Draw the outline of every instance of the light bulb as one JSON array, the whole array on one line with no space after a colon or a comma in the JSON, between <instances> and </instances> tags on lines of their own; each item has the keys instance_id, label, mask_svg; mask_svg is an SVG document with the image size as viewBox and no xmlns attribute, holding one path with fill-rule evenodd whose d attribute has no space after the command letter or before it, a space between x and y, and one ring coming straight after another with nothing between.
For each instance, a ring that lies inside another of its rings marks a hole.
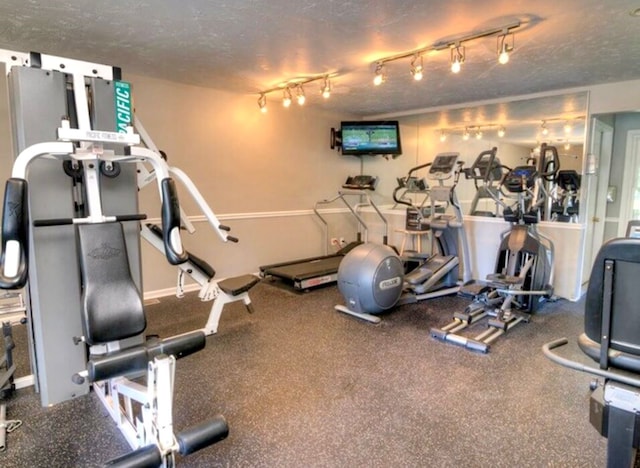
<instances>
[{"instance_id":1,"label":"light bulb","mask_svg":"<svg viewBox=\"0 0 640 468\"><path fill-rule=\"evenodd\" d=\"M459 73L461 69L461 64L457 58L452 62L451 67L451 71L454 73Z\"/></svg>"},{"instance_id":2,"label":"light bulb","mask_svg":"<svg viewBox=\"0 0 640 468\"><path fill-rule=\"evenodd\" d=\"M465 61L465 47L458 44L456 46L451 48L451 71L456 74L460 72L461 68L461 64Z\"/></svg>"},{"instance_id":3,"label":"light bulb","mask_svg":"<svg viewBox=\"0 0 640 468\"><path fill-rule=\"evenodd\" d=\"M297 104L301 106L305 104L306 98L302 85L297 85L296 95Z\"/></svg>"},{"instance_id":4,"label":"light bulb","mask_svg":"<svg viewBox=\"0 0 640 468\"><path fill-rule=\"evenodd\" d=\"M413 76L414 80L418 81L422 80L423 76L423 59L421 55L417 56L414 56L414 57L411 62L411 73ZM419 63L415 63L418 61L419 59Z\"/></svg>"},{"instance_id":5,"label":"light bulb","mask_svg":"<svg viewBox=\"0 0 640 468\"><path fill-rule=\"evenodd\" d=\"M572 126L571 124L567 122L564 126L564 130L565 134L570 134L572 130Z\"/></svg>"},{"instance_id":6,"label":"light bulb","mask_svg":"<svg viewBox=\"0 0 640 468\"><path fill-rule=\"evenodd\" d=\"M505 128L504 127L500 127L497 133L500 138L504 137L506 132Z\"/></svg>"},{"instance_id":7,"label":"light bulb","mask_svg":"<svg viewBox=\"0 0 640 468\"><path fill-rule=\"evenodd\" d=\"M447 136L445 132L443 131L441 131L440 137L440 141L443 142L445 142L447 138Z\"/></svg>"},{"instance_id":8,"label":"light bulb","mask_svg":"<svg viewBox=\"0 0 640 468\"><path fill-rule=\"evenodd\" d=\"M325 76L323 85L321 89L322 97L327 100L330 96L331 92L331 86L330 81L328 77L326 77Z\"/></svg>"},{"instance_id":9,"label":"light bulb","mask_svg":"<svg viewBox=\"0 0 640 468\"><path fill-rule=\"evenodd\" d=\"M482 131L478 130L476 133L475 137L479 140L482 139L483 134Z\"/></svg>"},{"instance_id":10,"label":"light bulb","mask_svg":"<svg viewBox=\"0 0 640 468\"><path fill-rule=\"evenodd\" d=\"M502 35L498 36L498 44L497 48L498 56L498 62L503 65L509 62L510 53L514 48L514 35L508 33L508 30L504 29Z\"/></svg>"},{"instance_id":11,"label":"light bulb","mask_svg":"<svg viewBox=\"0 0 640 468\"><path fill-rule=\"evenodd\" d=\"M568 142L566 142L564 146L565 151L566 150L569 150L571 148L571 144Z\"/></svg>"},{"instance_id":12,"label":"light bulb","mask_svg":"<svg viewBox=\"0 0 640 468\"><path fill-rule=\"evenodd\" d=\"M499 55L498 62L503 65L509 62L509 52L505 50L503 50Z\"/></svg>"},{"instance_id":13,"label":"light bulb","mask_svg":"<svg viewBox=\"0 0 640 468\"><path fill-rule=\"evenodd\" d=\"M378 63L376 66L374 79L373 80L374 85L377 86L381 85L385 81L384 72L384 66L382 63Z\"/></svg>"},{"instance_id":14,"label":"light bulb","mask_svg":"<svg viewBox=\"0 0 640 468\"><path fill-rule=\"evenodd\" d=\"M467 140L471 137L470 136L468 129L465 128L463 135L462 134L463 140Z\"/></svg>"},{"instance_id":15,"label":"light bulb","mask_svg":"<svg viewBox=\"0 0 640 468\"><path fill-rule=\"evenodd\" d=\"M547 136L549 132L548 127L547 129L546 123L544 120L541 125L541 131L542 135Z\"/></svg>"},{"instance_id":16,"label":"light bulb","mask_svg":"<svg viewBox=\"0 0 640 468\"><path fill-rule=\"evenodd\" d=\"M261 112L264 113L268 112L267 111L267 105L266 96L265 94L261 94L258 100L258 104Z\"/></svg>"},{"instance_id":17,"label":"light bulb","mask_svg":"<svg viewBox=\"0 0 640 468\"><path fill-rule=\"evenodd\" d=\"M291 92L289 88L287 86L283 92L283 106L286 108L290 107L292 99Z\"/></svg>"}]
</instances>

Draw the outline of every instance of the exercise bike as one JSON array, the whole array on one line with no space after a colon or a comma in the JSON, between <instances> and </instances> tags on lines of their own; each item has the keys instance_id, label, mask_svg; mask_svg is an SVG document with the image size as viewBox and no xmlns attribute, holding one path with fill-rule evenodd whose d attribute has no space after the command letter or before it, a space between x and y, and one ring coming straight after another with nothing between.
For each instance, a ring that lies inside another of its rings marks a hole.
<instances>
[{"instance_id":1,"label":"exercise bike","mask_svg":"<svg viewBox=\"0 0 640 468\"><path fill-rule=\"evenodd\" d=\"M504 197L515 196L517 201L515 209L497 196L494 200L502 206L504 219L512 224L510 230L503 233L496 263L495 273L488 275L485 282L469 282L460 291L459 295L472 299L472 303L463 312L454 314L453 321L441 328L432 328L430 332L432 337L476 351L487 353L494 341L520 323L526 323L544 301L553 296L553 242L537 231L536 226L540 219L540 212L546 196L540 182L545 173L541 171L541 167L552 167L555 171L559 167L556 148L543 145L538 166L526 165L511 169L505 176L499 188ZM486 317L487 329L473 337L461 335L462 331ZM548 166L545 162L549 153L556 163Z\"/></svg>"}]
</instances>

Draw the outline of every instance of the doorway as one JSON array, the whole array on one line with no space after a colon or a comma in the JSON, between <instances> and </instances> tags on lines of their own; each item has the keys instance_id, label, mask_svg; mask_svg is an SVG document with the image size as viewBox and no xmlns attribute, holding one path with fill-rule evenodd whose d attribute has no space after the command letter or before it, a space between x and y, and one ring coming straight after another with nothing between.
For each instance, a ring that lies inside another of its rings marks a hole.
<instances>
[{"instance_id":1,"label":"doorway","mask_svg":"<svg viewBox=\"0 0 640 468\"><path fill-rule=\"evenodd\" d=\"M618 237L625 236L627 224L631 220L636 220L640 219L640 130L629 130L627 133L625 153L625 165L624 176L622 184L621 197L620 212L618 224Z\"/></svg>"}]
</instances>

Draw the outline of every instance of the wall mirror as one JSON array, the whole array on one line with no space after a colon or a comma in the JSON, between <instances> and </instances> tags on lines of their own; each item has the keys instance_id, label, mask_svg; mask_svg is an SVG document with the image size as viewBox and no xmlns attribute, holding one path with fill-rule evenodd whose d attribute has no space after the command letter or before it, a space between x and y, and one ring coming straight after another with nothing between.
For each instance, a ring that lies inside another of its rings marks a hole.
<instances>
[{"instance_id":1,"label":"wall mirror","mask_svg":"<svg viewBox=\"0 0 640 468\"><path fill-rule=\"evenodd\" d=\"M403 155L393 160L380 158L365 158L363 164L365 173L379 176L380 180L377 191L388 202L392 204L391 195L397 184L397 178L407 174L411 168L433 160L435 155L442 152L458 152L468 168L479 154L496 146L500 164L510 167L526 164L530 157L535 156L542 142L555 146L559 154L560 170L573 172L577 178L573 178L574 183L582 177L588 92L576 92L456 108L399 117L402 133ZM474 181L465 179L463 175L459 180L458 195L465 214L469 214L477 190ZM563 190L557 182L552 189L558 198L558 203L562 203ZM487 200L477 209L490 212L492 201ZM576 212L574 216L562 217L563 221L578 222L579 217ZM580 196L579 192L572 195L572 201L578 201ZM554 220L560 221L560 217L554 215Z\"/></svg>"}]
</instances>

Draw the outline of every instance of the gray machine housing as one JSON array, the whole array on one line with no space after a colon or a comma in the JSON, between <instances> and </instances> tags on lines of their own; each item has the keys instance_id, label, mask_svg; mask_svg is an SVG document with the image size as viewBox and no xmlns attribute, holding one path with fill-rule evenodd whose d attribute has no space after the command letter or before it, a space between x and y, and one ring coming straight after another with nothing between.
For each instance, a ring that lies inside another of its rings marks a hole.
<instances>
[{"instance_id":1,"label":"gray machine housing","mask_svg":"<svg viewBox=\"0 0 640 468\"><path fill-rule=\"evenodd\" d=\"M354 248L346 255L340 264L338 272L338 287L343 296L349 309L358 313L376 314L392 308L397 302L403 289L404 265L394 250L390 246L371 243L365 243Z\"/></svg>"}]
</instances>

